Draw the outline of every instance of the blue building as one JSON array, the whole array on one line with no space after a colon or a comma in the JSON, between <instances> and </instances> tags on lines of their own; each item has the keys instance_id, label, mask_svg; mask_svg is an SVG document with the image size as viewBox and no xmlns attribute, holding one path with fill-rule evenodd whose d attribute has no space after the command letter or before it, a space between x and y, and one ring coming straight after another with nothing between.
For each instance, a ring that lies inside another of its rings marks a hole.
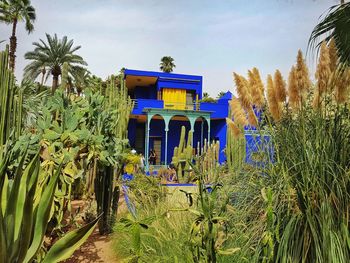
<instances>
[{"instance_id":1,"label":"blue building","mask_svg":"<svg viewBox=\"0 0 350 263\"><path fill-rule=\"evenodd\" d=\"M193 148L201 147L206 139L212 141L217 139L220 143L220 163L225 160L224 150L226 142L226 121L225 119L228 115L229 101L232 97L232 93L228 92L215 103L201 102L202 96L202 86L203 80L202 76L135 70L125 69L124 73L129 96L135 101L135 106L130 117L128 129L128 136L131 147L139 152L143 152L147 161L150 149L155 149L157 156L157 165L166 164L170 164L172 159L174 148L179 145L181 127L185 126L187 131L193 130Z\"/></svg>"}]
</instances>

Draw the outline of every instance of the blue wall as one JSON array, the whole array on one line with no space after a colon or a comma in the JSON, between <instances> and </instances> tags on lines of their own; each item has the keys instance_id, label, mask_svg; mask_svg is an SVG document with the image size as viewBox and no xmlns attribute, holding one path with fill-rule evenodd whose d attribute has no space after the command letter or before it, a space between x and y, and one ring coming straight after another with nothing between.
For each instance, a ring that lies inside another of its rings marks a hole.
<instances>
[{"instance_id":1,"label":"blue wall","mask_svg":"<svg viewBox=\"0 0 350 263\"><path fill-rule=\"evenodd\" d=\"M135 87L134 91L134 95L135 99L157 99L157 91L156 87Z\"/></svg>"},{"instance_id":2,"label":"blue wall","mask_svg":"<svg viewBox=\"0 0 350 263\"><path fill-rule=\"evenodd\" d=\"M135 119L129 119L128 128L128 138L130 146L133 148L135 147L136 130L137 120Z\"/></svg>"},{"instance_id":3,"label":"blue wall","mask_svg":"<svg viewBox=\"0 0 350 263\"><path fill-rule=\"evenodd\" d=\"M179 144L181 132L181 127L184 126L185 126L186 130L186 135L187 135L189 130L190 130L190 122L188 121L183 121L171 120L169 124L168 139L168 163L171 163L172 157L174 152L174 148L178 146ZM187 141L187 136L186 137L186 143Z\"/></svg>"},{"instance_id":4,"label":"blue wall","mask_svg":"<svg viewBox=\"0 0 350 263\"><path fill-rule=\"evenodd\" d=\"M201 142L201 121L196 121L194 127L193 148L194 147L196 150L197 153L197 148L198 142ZM203 144L205 141L205 139L208 140L208 125L207 121L204 121L203 126ZM201 147L204 145L200 144L200 148Z\"/></svg>"},{"instance_id":5,"label":"blue wall","mask_svg":"<svg viewBox=\"0 0 350 263\"><path fill-rule=\"evenodd\" d=\"M226 120L224 119L220 119L216 120L211 120L211 136L210 134L211 140L217 139L215 138L219 139L220 143L220 147L219 158L220 163L224 162L226 159L226 157L224 153L224 150L226 146Z\"/></svg>"}]
</instances>

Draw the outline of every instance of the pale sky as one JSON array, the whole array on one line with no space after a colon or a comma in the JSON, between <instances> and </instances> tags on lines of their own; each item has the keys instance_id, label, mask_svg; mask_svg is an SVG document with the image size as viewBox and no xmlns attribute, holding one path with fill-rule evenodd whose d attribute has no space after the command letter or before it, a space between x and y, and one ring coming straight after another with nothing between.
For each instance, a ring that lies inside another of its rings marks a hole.
<instances>
[{"instance_id":1,"label":"pale sky","mask_svg":"<svg viewBox=\"0 0 350 263\"><path fill-rule=\"evenodd\" d=\"M89 70L94 74L104 78L119 71L122 67L155 71L159 70L159 61L162 56L172 56L175 60L176 68L174 72L178 73L203 75L203 91L215 96L221 91L234 90L232 75L233 70L244 75L251 67L259 67L264 80L267 74L274 73L275 69L280 69L285 76L294 62L298 48L306 51L308 39L313 28L319 20L319 17L339 0L242 0L134 0L31 0L37 12L37 19L35 23L35 31L29 35L24 31L24 23L18 26L18 45L16 75L19 80L22 78L23 68L29 62L24 59L24 53L33 49L32 42L45 38L45 33L53 34L57 33L59 37L66 35L70 39L74 39L74 43L83 47L77 52L87 61ZM9 39L11 27L0 23L0 40ZM308 58L309 65L315 62ZM51 77L46 84L51 85ZM0 46L4 49L4 42Z\"/></svg>"}]
</instances>

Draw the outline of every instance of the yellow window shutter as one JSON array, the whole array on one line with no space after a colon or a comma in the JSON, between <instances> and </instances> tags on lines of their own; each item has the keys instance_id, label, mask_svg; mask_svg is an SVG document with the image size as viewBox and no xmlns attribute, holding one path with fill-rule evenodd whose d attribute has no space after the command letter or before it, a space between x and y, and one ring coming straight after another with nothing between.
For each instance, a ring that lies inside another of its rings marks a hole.
<instances>
[{"instance_id":1,"label":"yellow window shutter","mask_svg":"<svg viewBox=\"0 0 350 263\"><path fill-rule=\"evenodd\" d=\"M163 90L163 94L164 108L177 109L181 110L185 109L186 103L186 90L180 89L176 89L164 88Z\"/></svg>"}]
</instances>

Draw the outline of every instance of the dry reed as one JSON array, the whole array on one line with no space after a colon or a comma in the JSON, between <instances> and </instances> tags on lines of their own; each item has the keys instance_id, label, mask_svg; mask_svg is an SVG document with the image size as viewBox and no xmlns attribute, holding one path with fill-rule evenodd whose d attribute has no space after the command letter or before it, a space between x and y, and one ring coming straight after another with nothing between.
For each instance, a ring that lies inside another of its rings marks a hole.
<instances>
[{"instance_id":1,"label":"dry reed","mask_svg":"<svg viewBox=\"0 0 350 263\"><path fill-rule=\"evenodd\" d=\"M236 86L238 95L243 107L246 109L247 109L251 106L252 102L252 99L249 90L249 83L244 77L237 74L238 73L233 73Z\"/></svg>"},{"instance_id":2,"label":"dry reed","mask_svg":"<svg viewBox=\"0 0 350 263\"><path fill-rule=\"evenodd\" d=\"M232 117L233 117L235 122L239 125L245 126L248 124L244 110L242 107L240 100L236 98L232 98L232 99L230 102Z\"/></svg>"},{"instance_id":3,"label":"dry reed","mask_svg":"<svg viewBox=\"0 0 350 263\"><path fill-rule=\"evenodd\" d=\"M269 109L272 116L275 121L279 121L281 118L281 114L282 114L280 105L279 104L276 97L276 92L273 81L272 76L269 74L267 78L267 97Z\"/></svg>"},{"instance_id":4,"label":"dry reed","mask_svg":"<svg viewBox=\"0 0 350 263\"><path fill-rule=\"evenodd\" d=\"M277 69L274 75L274 84L275 86L276 98L278 102L285 102L286 100L287 93L286 90L286 84L284 80L280 71L278 70Z\"/></svg>"}]
</instances>

